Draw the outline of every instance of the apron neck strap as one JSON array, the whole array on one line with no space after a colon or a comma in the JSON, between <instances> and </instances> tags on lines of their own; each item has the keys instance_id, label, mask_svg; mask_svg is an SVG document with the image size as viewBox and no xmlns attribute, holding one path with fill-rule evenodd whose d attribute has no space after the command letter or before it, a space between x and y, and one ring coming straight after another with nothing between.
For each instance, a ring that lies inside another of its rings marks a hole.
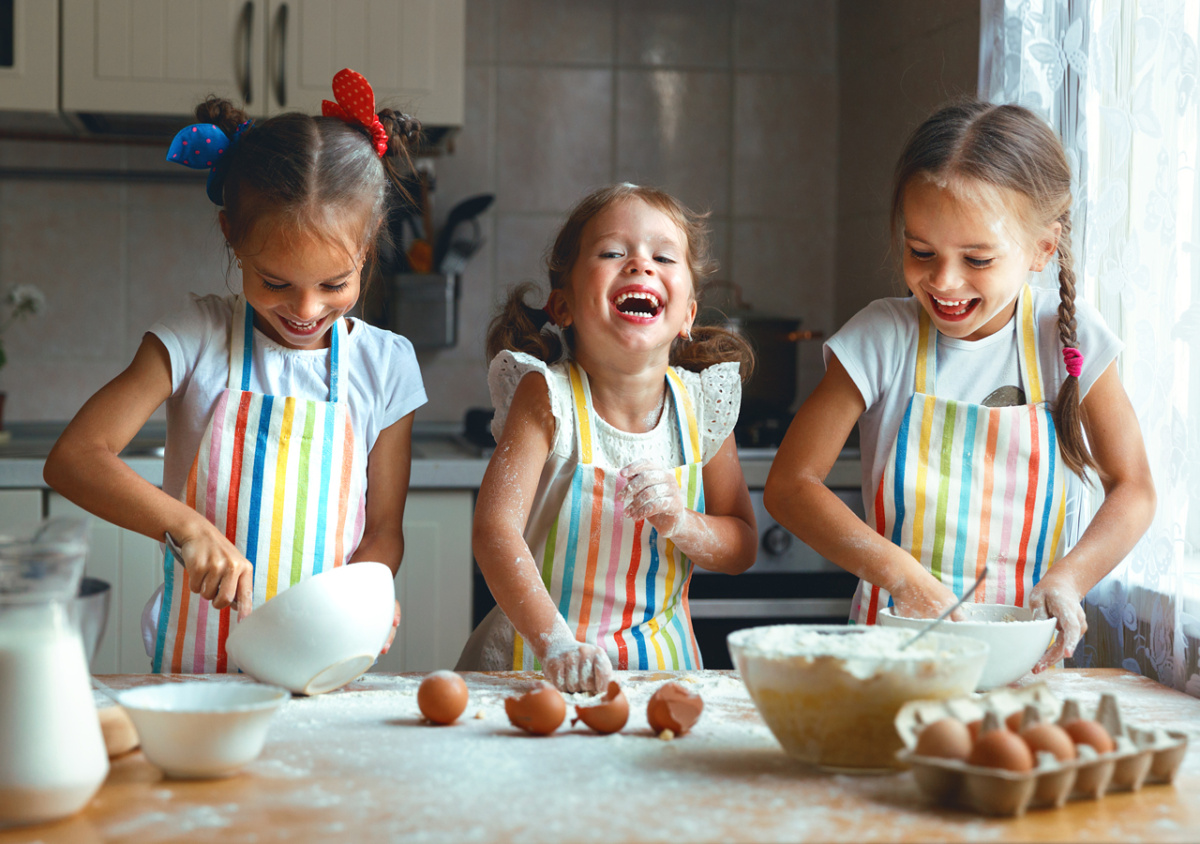
<instances>
[{"instance_id":1,"label":"apron neck strap","mask_svg":"<svg viewBox=\"0 0 1200 844\"><path fill-rule=\"evenodd\" d=\"M590 391L590 384L586 372L574 362L570 362L568 372L576 421L576 436L578 453L582 464L591 465L594 459L593 438L595 427L595 417ZM684 455L684 465L699 462L701 458L699 427L687 387L677 373L668 367L666 379L675 405L675 413Z\"/></svg>"},{"instance_id":2,"label":"apron neck strap","mask_svg":"<svg viewBox=\"0 0 1200 844\"><path fill-rule=\"evenodd\" d=\"M1029 285L1025 284L1018 295L1016 310L1018 362L1019 372L1024 378L1028 404L1040 404L1044 401L1040 372L1040 354L1037 341L1036 323L1034 318L1032 295ZM923 306L919 313L919 326L917 356L914 375L914 392L921 394L936 394L936 376L937 340L939 333Z\"/></svg>"},{"instance_id":3,"label":"apron neck strap","mask_svg":"<svg viewBox=\"0 0 1200 844\"><path fill-rule=\"evenodd\" d=\"M684 465L701 462L700 434L693 405L686 386L679 375L672 368L667 369L667 382L673 395L676 411L676 419L683 451Z\"/></svg>"},{"instance_id":4,"label":"apron neck strap","mask_svg":"<svg viewBox=\"0 0 1200 844\"><path fill-rule=\"evenodd\" d=\"M571 388L576 421L576 430L577 450L582 464L589 465L593 462L592 435L594 424L594 416L587 373L573 361L569 365L568 373Z\"/></svg>"},{"instance_id":5,"label":"apron neck strap","mask_svg":"<svg viewBox=\"0 0 1200 844\"><path fill-rule=\"evenodd\" d=\"M253 355L254 311L242 296L236 296L230 330L228 380L228 387L233 390L249 392ZM331 334L330 362L330 401L346 401L346 379L340 375L346 370L348 352L346 343L347 331L345 317L337 319Z\"/></svg>"}]
</instances>

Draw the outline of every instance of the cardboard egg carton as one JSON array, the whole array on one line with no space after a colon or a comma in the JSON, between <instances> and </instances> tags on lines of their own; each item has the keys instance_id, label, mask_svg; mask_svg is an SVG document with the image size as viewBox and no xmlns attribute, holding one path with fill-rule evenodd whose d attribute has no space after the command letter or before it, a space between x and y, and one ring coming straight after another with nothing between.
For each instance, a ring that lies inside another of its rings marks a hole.
<instances>
[{"instance_id":1,"label":"cardboard egg carton","mask_svg":"<svg viewBox=\"0 0 1200 844\"><path fill-rule=\"evenodd\" d=\"M1058 701L1043 684L1020 689L1001 689L987 694L942 701L914 701L902 706L894 721L905 746L896 757L911 769L921 791L933 801L995 816L1021 816L1029 808L1057 808L1074 799L1100 799L1112 791L1136 791L1146 784L1170 784L1182 762L1188 745L1186 733L1141 728L1123 723L1115 695L1103 695L1092 718L1107 729L1117 746L1113 751L1099 755L1088 745L1077 746L1079 757L1059 763L1050 753L1039 753L1034 770L1020 773L994 768L968 765L965 761L918 755L914 751L921 728L945 717L955 717L967 724L981 718L983 731L1001 724L1016 711L1022 713L1022 727L1038 721L1060 723L1084 716L1076 700Z\"/></svg>"}]
</instances>

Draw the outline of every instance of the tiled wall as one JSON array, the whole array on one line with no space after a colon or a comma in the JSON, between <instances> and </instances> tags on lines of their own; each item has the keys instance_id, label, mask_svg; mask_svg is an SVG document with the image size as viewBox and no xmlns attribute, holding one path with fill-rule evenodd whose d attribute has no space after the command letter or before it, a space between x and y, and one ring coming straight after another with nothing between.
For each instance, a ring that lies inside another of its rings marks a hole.
<instances>
[{"instance_id":1,"label":"tiled wall","mask_svg":"<svg viewBox=\"0 0 1200 844\"><path fill-rule=\"evenodd\" d=\"M891 199L891 177L894 164L909 133L943 102L955 96L973 95L977 88L980 33L979 3L962 0L855 0L838 4L839 56L838 64L840 132L838 170L835 323L843 323L874 298L904 294L888 245L888 221Z\"/></svg>"},{"instance_id":2,"label":"tiled wall","mask_svg":"<svg viewBox=\"0 0 1200 844\"><path fill-rule=\"evenodd\" d=\"M428 417L457 418L465 404L489 406L484 375L483 327L507 288L524 279L544 279L543 256L567 211L583 194L603 184L625 180L661 186L694 207L710 211L720 278L740 283L753 306L803 318L805 326L827 330L832 325L837 101L836 0L468 0L467 123L453 155L436 162L441 213L460 197L487 190L498 197L486 220L487 245L464 277L463 341L454 349L423 355L431 401ZM801 351L811 362L820 360L816 343Z\"/></svg>"},{"instance_id":3,"label":"tiled wall","mask_svg":"<svg viewBox=\"0 0 1200 844\"><path fill-rule=\"evenodd\" d=\"M607 182L627 180L659 185L711 214L720 278L736 281L756 308L802 318L804 327L828 333L855 311L857 299L879 295L879 260L861 247L875 220L897 138L941 96L934 89L960 90L978 46L978 4L952 0L467 0L466 124L451 155L436 158L436 218L465 196L490 191L498 200L482 219L486 243L463 276L459 345L420 355L430 402L417 419L458 421L467 407L488 405L482 335L494 307L511 283L543 277L542 257L566 211L584 193ZM50 312L5 334L10 363L0 374L10 420L68 419L91 393L125 366L154 318L178 307L186 293L226 290L228 270L213 210L200 186L121 182L0 180L0 292L18 283L38 283L50 301ZM163 150L153 147L0 140L0 166L143 170L160 167ZM800 344L800 396L820 377L819 342ZM881 137L893 147L879 154L872 147Z\"/></svg>"}]
</instances>

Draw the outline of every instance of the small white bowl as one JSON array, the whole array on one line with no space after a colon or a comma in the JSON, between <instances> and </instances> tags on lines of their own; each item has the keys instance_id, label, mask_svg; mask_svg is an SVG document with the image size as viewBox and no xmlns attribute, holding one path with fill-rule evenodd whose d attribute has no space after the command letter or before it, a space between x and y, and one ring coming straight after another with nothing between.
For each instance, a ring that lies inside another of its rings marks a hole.
<instances>
[{"instance_id":1,"label":"small white bowl","mask_svg":"<svg viewBox=\"0 0 1200 844\"><path fill-rule=\"evenodd\" d=\"M183 779L202 779L231 776L262 752L270 720L277 708L292 696L285 689L230 680L226 681L189 681L145 686L118 693L118 701L127 711L134 724L145 756L169 777Z\"/></svg>"},{"instance_id":2,"label":"small white bowl","mask_svg":"<svg viewBox=\"0 0 1200 844\"><path fill-rule=\"evenodd\" d=\"M975 691L985 691L1014 682L1031 670L1049 646L1056 628L1056 619L1035 619L1030 609L1010 605L964 603L961 608L966 617L965 621L945 621L937 629L942 632L970 637L988 643L989 655ZM878 623L883 626L917 630L927 625L930 619L908 618L894 615L893 608L889 607L878 613Z\"/></svg>"},{"instance_id":3,"label":"small white bowl","mask_svg":"<svg viewBox=\"0 0 1200 844\"><path fill-rule=\"evenodd\" d=\"M382 563L360 562L327 570L281 592L254 610L230 632L226 645L228 654L240 669L261 682L278 685L300 694L315 695L337 689L362 675L371 667L386 641L393 620L395 593L391 569Z\"/></svg>"}]
</instances>

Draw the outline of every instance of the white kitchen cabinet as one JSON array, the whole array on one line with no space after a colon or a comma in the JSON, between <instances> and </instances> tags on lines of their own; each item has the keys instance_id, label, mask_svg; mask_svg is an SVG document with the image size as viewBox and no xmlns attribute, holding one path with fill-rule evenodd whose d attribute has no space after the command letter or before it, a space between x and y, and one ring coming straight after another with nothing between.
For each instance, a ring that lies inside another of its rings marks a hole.
<instances>
[{"instance_id":1,"label":"white kitchen cabinet","mask_svg":"<svg viewBox=\"0 0 1200 844\"><path fill-rule=\"evenodd\" d=\"M396 593L402 608L401 623L391 650L379 658L372 670L377 672L428 671L453 668L472 628L472 582L473 560L470 541L474 492L467 490L410 490L406 504L404 520L405 554L396 582Z\"/></svg>"},{"instance_id":2,"label":"white kitchen cabinet","mask_svg":"<svg viewBox=\"0 0 1200 844\"><path fill-rule=\"evenodd\" d=\"M0 21L0 101L5 109L25 111L55 112L58 108L58 4L44 0L13 0L9 3L0 4L0 14L10 19Z\"/></svg>"},{"instance_id":3,"label":"white kitchen cabinet","mask_svg":"<svg viewBox=\"0 0 1200 844\"><path fill-rule=\"evenodd\" d=\"M0 489L0 534L7 534L13 536L27 536L32 533L42 519L43 499L42 489Z\"/></svg>"},{"instance_id":4,"label":"white kitchen cabinet","mask_svg":"<svg viewBox=\"0 0 1200 844\"><path fill-rule=\"evenodd\" d=\"M252 115L261 117L286 111L319 112L321 98L332 99L332 75L345 66L363 73L375 88L377 103L412 112L426 125L461 126L464 106L465 0L195 0L63 0L62 105L63 111L182 115L190 113L198 101L211 92L241 102Z\"/></svg>"},{"instance_id":5,"label":"white kitchen cabinet","mask_svg":"<svg viewBox=\"0 0 1200 844\"><path fill-rule=\"evenodd\" d=\"M95 517L56 493L49 492L47 505L48 517L75 516L84 518L90 523L88 556L85 571L87 575L107 581L111 587L111 600L106 629L90 668L94 674L125 673L149 673L152 664L146 653L141 634L141 616L144 605L162 582L162 558L159 544L153 540Z\"/></svg>"}]
</instances>

